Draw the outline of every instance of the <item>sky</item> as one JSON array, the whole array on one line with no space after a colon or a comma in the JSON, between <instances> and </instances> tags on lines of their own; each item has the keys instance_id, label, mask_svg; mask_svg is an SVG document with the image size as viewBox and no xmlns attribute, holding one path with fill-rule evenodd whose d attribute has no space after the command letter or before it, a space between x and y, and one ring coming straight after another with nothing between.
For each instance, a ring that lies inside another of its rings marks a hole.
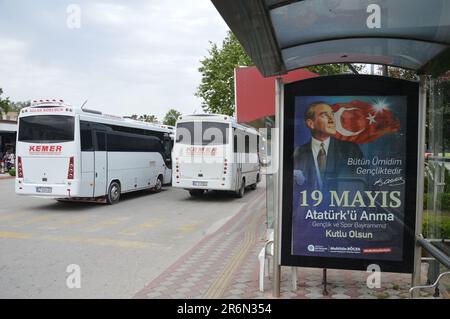
<instances>
[{"instance_id":1,"label":"sky","mask_svg":"<svg viewBox=\"0 0 450 319\"><path fill-rule=\"evenodd\" d=\"M93 0L38 0L0 0L0 86L4 93L2 97L9 97L13 101L23 101L37 99L62 99L78 108L87 99L86 108L99 110L105 113L124 116L134 114L154 114L160 121L171 107L183 113L202 113L201 102L194 94L201 80L201 75L198 71L201 59L208 55L209 41L220 45L226 34L228 28L210 0L105 0L101 1Z\"/></svg>"}]
</instances>

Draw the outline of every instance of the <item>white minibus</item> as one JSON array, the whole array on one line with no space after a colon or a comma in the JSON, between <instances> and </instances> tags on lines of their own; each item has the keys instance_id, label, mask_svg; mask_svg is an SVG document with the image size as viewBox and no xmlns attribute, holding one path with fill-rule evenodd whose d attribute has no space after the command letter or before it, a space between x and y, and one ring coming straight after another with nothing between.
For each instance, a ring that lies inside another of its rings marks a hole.
<instances>
[{"instance_id":1,"label":"white minibus","mask_svg":"<svg viewBox=\"0 0 450 319\"><path fill-rule=\"evenodd\" d=\"M256 188L257 183L261 180L259 157L259 134L254 128L236 123L235 118L225 115L207 114L195 115L182 115L176 123L175 136L175 141L172 152L172 161L174 165L172 180L172 187L187 189L192 196L200 196L207 190L230 191L235 193L239 197L243 197L246 187Z\"/></svg>"},{"instance_id":2,"label":"white minibus","mask_svg":"<svg viewBox=\"0 0 450 319\"><path fill-rule=\"evenodd\" d=\"M113 204L118 202L122 193L149 188L157 191L161 190L162 186L171 182L171 153L172 143L169 130L155 125L105 114L98 111L83 109L76 109L60 100L35 100L32 105L20 111L18 123L15 190L18 195L27 195L65 200L98 200Z\"/></svg>"}]
</instances>

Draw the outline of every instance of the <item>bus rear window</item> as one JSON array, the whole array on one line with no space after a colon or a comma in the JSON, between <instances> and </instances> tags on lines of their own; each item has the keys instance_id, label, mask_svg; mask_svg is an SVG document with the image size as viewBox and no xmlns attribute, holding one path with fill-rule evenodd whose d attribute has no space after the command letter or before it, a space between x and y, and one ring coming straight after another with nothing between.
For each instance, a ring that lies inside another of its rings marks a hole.
<instances>
[{"instance_id":1,"label":"bus rear window","mask_svg":"<svg viewBox=\"0 0 450 319\"><path fill-rule=\"evenodd\" d=\"M184 144L189 145L221 145L228 144L228 140L229 130L230 125L225 123L211 122L185 122L183 123L178 123L176 130L176 143Z\"/></svg>"},{"instance_id":2,"label":"bus rear window","mask_svg":"<svg viewBox=\"0 0 450 319\"><path fill-rule=\"evenodd\" d=\"M37 115L35 116L22 117L19 121L19 133L18 140L22 142L47 143L68 142L74 140L74 116L52 115Z\"/></svg>"}]
</instances>

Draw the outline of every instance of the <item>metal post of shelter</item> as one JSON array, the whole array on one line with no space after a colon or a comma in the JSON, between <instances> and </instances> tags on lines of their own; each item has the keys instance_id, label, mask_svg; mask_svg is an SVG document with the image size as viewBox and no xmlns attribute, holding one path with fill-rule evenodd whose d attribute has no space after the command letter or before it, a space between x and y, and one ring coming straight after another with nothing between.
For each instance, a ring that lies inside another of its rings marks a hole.
<instances>
[{"instance_id":1,"label":"metal post of shelter","mask_svg":"<svg viewBox=\"0 0 450 319\"><path fill-rule=\"evenodd\" d=\"M422 234L422 221L423 211L424 189L424 165L425 143L425 125L426 115L427 93L427 80L426 76L422 75L420 77L419 92L418 131L418 142L417 175L416 206L415 240ZM414 252L414 269L412 277L412 286L420 286L421 268L421 247L416 240ZM416 289L413 294L413 298L417 298L419 293Z\"/></svg>"},{"instance_id":2,"label":"metal post of shelter","mask_svg":"<svg viewBox=\"0 0 450 319\"><path fill-rule=\"evenodd\" d=\"M280 255L281 247L281 222L282 200L282 179L283 165L282 161L283 143L283 115L284 111L283 88L282 78L276 78L275 111L275 125L277 132L276 146L274 152L277 158L276 163L277 166L274 181L274 206L275 210L274 229L274 256L273 279L273 297L279 297L280 295L281 253Z\"/></svg>"}]
</instances>

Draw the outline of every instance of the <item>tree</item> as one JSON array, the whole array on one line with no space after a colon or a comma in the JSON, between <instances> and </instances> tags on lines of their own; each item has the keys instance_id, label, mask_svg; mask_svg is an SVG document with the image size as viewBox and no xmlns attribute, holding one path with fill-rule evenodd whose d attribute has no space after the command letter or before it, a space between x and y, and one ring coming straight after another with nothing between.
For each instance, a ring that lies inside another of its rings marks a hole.
<instances>
[{"instance_id":1,"label":"tree","mask_svg":"<svg viewBox=\"0 0 450 319\"><path fill-rule=\"evenodd\" d=\"M3 94L3 90L0 88L0 117L1 119L3 115L5 115L9 112L19 112L22 108L27 107L31 105L31 101L20 101L16 102L10 101L9 97L5 98L2 98L1 95Z\"/></svg>"},{"instance_id":2,"label":"tree","mask_svg":"<svg viewBox=\"0 0 450 319\"><path fill-rule=\"evenodd\" d=\"M158 121L157 117L154 115L150 115L144 114L140 116L139 116L138 120L151 123L157 123Z\"/></svg>"},{"instance_id":3,"label":"tree","mask_svg":"<svg viewBox=\"0 0 450 319\"><path fill-rule=\"evenodd\" d=\"M318 65L305 68L310 71L318 74L322 76L333 75L335 75L343 73L352 73L352 72L347 64L341 65L343 64L325 64L321 65ZM352 64L352 67L358 71L359 73L364 67L365 66L359 64Z\"/></svg>"},{"instance_id":4,"label":"tree","mask_svg":"<svg viewBox=\"0 0 450 319\"><path fill-rule=\"evenodd\" d=\"M4 98L1 97L2 93L3 95L3 91L0 87L0 118L5 114L6 114L12 110L10 102L9 97L4 99Z\"/></svg>"},{"instance_id":5,"label":"tree","mask_svg":"<svg viewBox=\"0 0 450 319\"><path fill-rule=\"evenodd\" d=\"M10 104L12 111L16 111L17 112L21 110L23 108L31 106L31 101L21 101L15 102L11 101Z\"/></svg>"},{"instance_id":6,"label":"tree","mask_svg":"<svg viewBox=\"0 0 450 319\"><path fill-rule=\"evenodd\" d=\"M235 108L234 85L234 69L239 66L248 66L253 64L250 58L244 50L233 33L229 30L220 48L215 44L210 42L211 48L208 50L209 56L200 61L201 66L198 70L202 75L201 83L197 89L195 96L203 98L202 107L205 112L233 115Z\"/></svg>"},{"instance_id":7,"label":"tree","mask_svg":"<svg viewBox=\"0 0 450 319\"><path fill-rule=\"evenodd\" d=\"M418 78L415 72L411 70L407 70L402 68L394 67L388 67L388 73L389 77L397 78L407 80L414 81L418 79Z\"/></svg>"},{"instance_id":8,"label":"tree","mask_svg":"<svg viewBox=\"0 0 450 319\"><path fill-rule=\"evenodd\" d=\"M173 126L175 126L175 124L177 120L182 114L176 110L174 109L170 109L166 114L163 120L163 124Z\"/></svg>"}]
</instances>

